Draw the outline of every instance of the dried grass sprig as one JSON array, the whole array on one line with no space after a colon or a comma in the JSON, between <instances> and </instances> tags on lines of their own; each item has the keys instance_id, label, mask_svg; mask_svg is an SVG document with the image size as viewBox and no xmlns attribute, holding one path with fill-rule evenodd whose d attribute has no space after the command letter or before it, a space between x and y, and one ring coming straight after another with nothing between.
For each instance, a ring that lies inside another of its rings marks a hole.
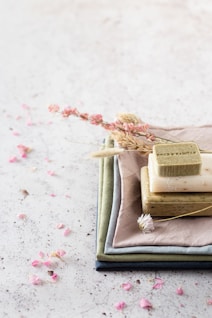
<instances>
[{"instance_id":1,"label":"dried grass sprig","mask_svg":"<svg viewBox=\"0 0 212 318\"><path fill-rule=\"evenodd\" d=\"M129 113L120 113L118 114L117 115L117 119L122 123L129 123L138 124L142 123L141 119L137 116L133 114Z\"/></svg>"},{"instance_id":2,"label":"dried grass sprig","mask_svg":"<svg viewBox=\"0 0 212 318\"><path fill-rule=\"evenodd\" d=\"M90 157L96 158L111 157L119 154L123 152L124 150L125 149L117 148L106 148L106 149L94 152L90 154L92 156Z\"/></svg>"},{"instance_id":3,"label":"dried grass sprig","mask_svg":"<svg viewBox=\"0 0 212 318\"><path fill-rule=\"evenodd\" d=\"M120 147L121 147L128 150L135 150L141 153L142 154L147 155L152 152L152 145L150 144L145 143L144 141L129 134L127 134L123 132L115 132L115 131L110 134L110 137L118 143Z\"/></svg>"}]
</instances>

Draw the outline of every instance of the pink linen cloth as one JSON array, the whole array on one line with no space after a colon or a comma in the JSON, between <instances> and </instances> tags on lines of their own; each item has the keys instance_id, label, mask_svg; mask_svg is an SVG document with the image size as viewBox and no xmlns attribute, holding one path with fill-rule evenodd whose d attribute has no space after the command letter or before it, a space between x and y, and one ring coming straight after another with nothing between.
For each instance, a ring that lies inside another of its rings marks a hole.
<instances>
[{"instance_id":1,"label":"pink linen cloth","mask_svg":"<svg viewBox=\"0 0 212 318\"><path fill-rule=\"evenodd\" d=\"M141 167L147 165L148 161L148 157L143 156L136 152L126 152L120 154L118 159L121 178L121 204L114 237L113 242L113 247L121 247L145 245L164 245L187 246L202 246L212 244L212 217L186 217L159 223L155 223L155 229L152 233L144 234L139 230L137 222L138 217L142 214L141 199L141 194L140 173ZM151 127L151 132L156 136L169 139L175 141L193 141L197 143L202 150L212 150L212 126L203 126L201 127L196 127L174 128L166 129L158 127Z\"/></svg>"}]
</instances>

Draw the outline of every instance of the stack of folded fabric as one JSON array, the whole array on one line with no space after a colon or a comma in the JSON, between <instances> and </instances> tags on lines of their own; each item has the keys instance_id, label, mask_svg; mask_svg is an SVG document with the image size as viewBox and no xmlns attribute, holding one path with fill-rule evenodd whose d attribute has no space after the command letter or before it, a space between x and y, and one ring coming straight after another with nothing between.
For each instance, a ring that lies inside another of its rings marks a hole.
<instances>
[{"instance_id":1,"label":"stack of folded fabric","mask_svg":"<svg viewBox=\"0 0 212 318\"><path fill-rule=\"evenodd\" d=\"M125 151L117 156L104 158L100 159L99 188L97 222L96 255L96 270L171 269L212 269L212 218L210 209L204 214L190 217L183 217L167 221L155 223L155 231L145 234L140 231L137 221L141 214L156 211L155 215L159 216L157 206L148 211L142 211L147 205L148 209L151 205L142 204L142 199L145 186L151 196L150 183L141 181L141 168L145 167L146 173L151 165L151 157L141 155L138 151ZM202 127L194 127L167 129L151 127L151 131L157 136L175 141L193 141L198 145L200 149L212 149L212 141L210 137L212 134L212 126L204 126ZM183 210L184 203L181 207L177 204L171 206L167 215L172 211L173 215L178 215L193 209L192 203L187 211ZM106 147L113 147L113 141L109 139L106 142ZM209 195L211 190L208 177L208 182L204 181L202 187L207 182ZM200 195L200 191L207 197L207 192L201 190L196 190ZM201 208L208 205L211 199L199 207ZM181 192L181 188L178 189L175 183L176 192ZM185 195L192 195L193 193L185 191ZM160 183L159 189L161 192L162 187ZM170 190L170 181L167 188ZM182 187L182 181L178 186ZM177 195L179 194L173 193L170 195ZM160 192L155 194L160 196Z\"/></svg>"}]
</instances>

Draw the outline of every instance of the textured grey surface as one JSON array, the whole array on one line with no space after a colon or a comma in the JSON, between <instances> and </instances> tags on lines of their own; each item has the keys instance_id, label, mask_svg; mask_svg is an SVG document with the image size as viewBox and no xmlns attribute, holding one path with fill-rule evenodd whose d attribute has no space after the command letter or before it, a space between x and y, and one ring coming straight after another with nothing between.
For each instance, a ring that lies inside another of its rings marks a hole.
<instances>
[{"instance_id":1,"label":"textured grey surface","mask_svg":"<svg viewBox=\"0 0 212 318\"><path fill-rule=\"evenodd\" d=\"M51 114L47 110L49 103L76 106L83 112L102 113L108 121L113 120L117 112L132 112L140 115L143 120L153 125L172 126L211 124L212 70L212 5L211 1L125 0L108 1L104 0L24 0L1 0L0 5L0 106L1 121L0 128L1 141L0 164L1 188L0 198L1 202L0 299L0 317L36 318L91 317L165 317L207 318L212 315L212 307L206 304L211 297L211 272L143 272L99 273L94 270L96 199L98 176L98 161L88 158L89 153L96 150L105 136L105 131L74 119L65 120ZM58 266L55 270L61 278L55 283L50 283L46 268L32 268L31 261L37 258L40 250L49 253L60 248L66 251L65 262L57 261ZM21 158L15 164L7 161L12 156L19 156L17 144L25 144L34 150L25 158ZM139 301L143 296L152 302L154 309L149 312L139 308ZM46 281L42 286L34 286L29 283L30 274L37 274ZM60 221L73 231L65 238L61 231L55 228ZM165 283L161 290L152 289L154 278L160 276ZM122 299L128 306L120 314L113 305ZM128 281L134 285L130 292L122 291L121 284ZM176 295L175 291L181 285L185 293L182 297ZM24 221L16 218L18 213L25 213L28 218ZM26 189L30 194L24 199L21 189ZM55 171L55 176L48 175L49 170ZM23 104L29 105L27 110Z\"/></svg>"}]
</instances>

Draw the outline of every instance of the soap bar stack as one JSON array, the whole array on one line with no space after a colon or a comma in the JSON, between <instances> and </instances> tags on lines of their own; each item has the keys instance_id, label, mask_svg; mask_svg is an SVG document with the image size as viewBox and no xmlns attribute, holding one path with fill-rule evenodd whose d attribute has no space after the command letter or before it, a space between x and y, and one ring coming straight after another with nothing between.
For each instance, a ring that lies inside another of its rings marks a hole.
<instances>
[{"instance_id":1,"label":"soap bar stack","mask_svg":"<svg viewBox=\"0 0 212 318\"><path fill-rule=\"evenodd\" d=\"M141 175L142 203L143 213L149 213L153 216L175 216L202 209L212 205L212 155L207 153L200 154L197 144L190 142L183 143L163 144L153 145L153 153L149 155L148 166L141 168ZM212 208L201 211L202 212L192 216L212 216Z\"/></svg>"}]
</instances>

